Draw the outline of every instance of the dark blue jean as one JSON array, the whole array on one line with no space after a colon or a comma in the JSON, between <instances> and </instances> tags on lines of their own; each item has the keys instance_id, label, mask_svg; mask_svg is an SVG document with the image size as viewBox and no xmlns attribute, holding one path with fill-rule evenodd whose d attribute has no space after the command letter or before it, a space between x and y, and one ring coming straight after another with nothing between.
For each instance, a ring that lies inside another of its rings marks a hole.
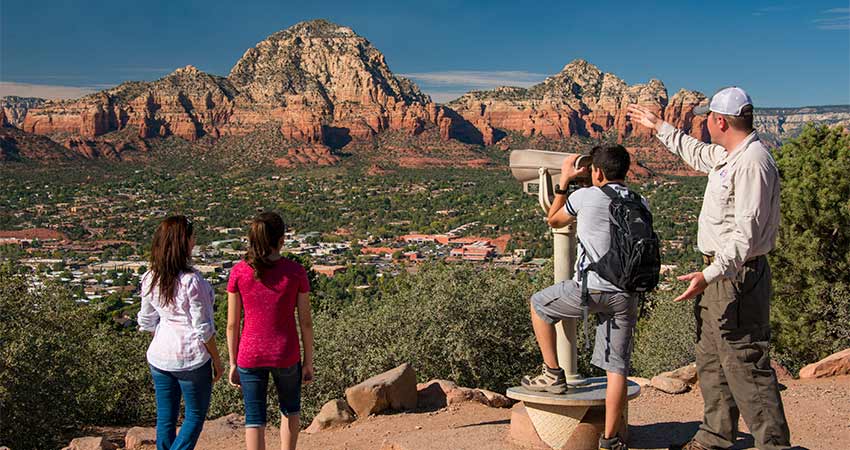
<instances>
[{"instance_id":1,"label":"dark blue jean","mask_svg":"<svg viewBox=\"0 0 850 450\"><path fill-rule=\"evenodd\" d=\"M164 371L150 366L151 372L156 393L157 415L156 440L157 450L190 450L194 449L203 427L205 418L210 404L212 385L212 365L211 360L197 369L186 371ZM181 393L185 403L185 416L179 435L175 434L180 408Z\"/></svg>"},{"instance_id":2,"label":"dark blue jean","mask_svg":"<svg viewBox=\"0 0 850 450\"><path fill-rule=\"evenodd\" d=\"M247 428L265 426L267 421L267 396L269 376L273 377L277 392L281 414L288 417L300 414L302 376L301 362L286 368L247 368L237 367L240 380L245 408L245 424Z\"/></svg>"}]
</instances>

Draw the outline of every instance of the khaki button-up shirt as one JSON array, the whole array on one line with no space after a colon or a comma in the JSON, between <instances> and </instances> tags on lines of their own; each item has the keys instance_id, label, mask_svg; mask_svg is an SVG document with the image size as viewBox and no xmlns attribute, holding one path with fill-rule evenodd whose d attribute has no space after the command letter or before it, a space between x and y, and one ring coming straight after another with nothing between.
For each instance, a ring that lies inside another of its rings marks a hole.
<instances>
[{"instance_id":1,"label":"khaki button-up shirt","mask_svg":"<svg viewBox=\"0 0 850 450\"><path fill-rule=\"evenodd\" d=\"M679 156L689 165L698 171L708 173L708 182L698 223L698 246L701 252L715 257L713 263L702 271L707 283L711 283L720 277L735 279L746 261L769 252L774 248L780 217L780 184L777 166L769 151L760 142L756 133L752 133L731 152L719 145L704 143L675 128L668 123L664 123L656 136L670 151Z\"/></svg>"}]
</instances>

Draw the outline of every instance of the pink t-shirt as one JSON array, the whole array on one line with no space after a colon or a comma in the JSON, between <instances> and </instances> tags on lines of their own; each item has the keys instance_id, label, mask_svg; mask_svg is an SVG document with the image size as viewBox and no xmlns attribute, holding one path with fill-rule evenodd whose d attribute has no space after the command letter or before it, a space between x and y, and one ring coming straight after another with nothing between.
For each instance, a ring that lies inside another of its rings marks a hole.
<instances>
[{"instance_id":1,"label":"pink t-shirt","mask_svg":"<svg viewBox=\"0 0 850 450\"><path fill-rule=\"evenodd\" d=\"M254 278L254 270L243 260L236 264L231 271L227 288L228 292L240 294L244 313L244 320L237 358L237 366L245 368L274 367L283 368L292 366L300 360L300 347L295 318L296 301L298 293L309 292L310 288L306 270L298 263L282 258L270 268L266 270L261 282Z\"/></svg>"}]
</instances>

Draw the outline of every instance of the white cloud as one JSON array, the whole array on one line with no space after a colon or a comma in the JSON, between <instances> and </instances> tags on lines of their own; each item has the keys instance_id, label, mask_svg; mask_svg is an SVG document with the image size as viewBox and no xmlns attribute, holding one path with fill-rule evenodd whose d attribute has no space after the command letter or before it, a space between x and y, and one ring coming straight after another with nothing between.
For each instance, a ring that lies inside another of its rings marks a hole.
<instances>
[{"instance_id":1,"label":"white cloud","mask_svg":"<svg viewBox=\"0 0 850 450\"><path fill-rule=\"evenodd\" d=\"M822 30L850 30L850 8L832 8L821 12L823 17L813 20L816 28Z\"/></svg>"},{"instance_id":2,"label":"white cloud","mask_svg":"<svg viewBox=\"0 0 850 450\"><path fill-rule=\"evenodd\" d=\"M81 87L54 85L35 84L23 83L0 81L0 97L12 95L24 97L35 97L47 99L72 99L81 97L97 91L95 87Z\"/></svg>"},{"instance_id":3,"label":"white cloud","mask_svg":"<svg viewBox=\"0 0 850 450\"><path fill-rule=\"evenodd\" d=\"M759 8L755 10L752 14L754 16L765 16L769 14L786 12L791 11L797 9L797 6L785 5L779 5L777 6L771 6Z\"/></svg>"},{"instance_id":4,"label":"white cloud","mask_svg":"<svg viewBox=\"0 0 850 450\"><path fill-rule=\"evenodd\" d=\"M434 72L408 73L402 75L424 85L461 86L471 89L490 89L501 86L512 86L527 87L538 83L544 80L547 75L523 71L436 71Z\"/></svg>"}]
</instances>

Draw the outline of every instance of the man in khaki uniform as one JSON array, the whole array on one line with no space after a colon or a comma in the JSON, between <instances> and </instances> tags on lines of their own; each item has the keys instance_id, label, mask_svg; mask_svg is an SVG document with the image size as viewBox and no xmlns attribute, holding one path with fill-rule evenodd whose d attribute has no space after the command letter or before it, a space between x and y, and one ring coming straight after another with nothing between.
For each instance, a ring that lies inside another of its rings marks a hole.
<instances>
[{"instance_id":1,"label":"man in khaki uniform","mask_svg":"<svg viewBox=\"0 0 850 450\"><path fill-rule=\"evenodd\" d=\"M707 268L678 278L690 282L689 287L675 301L697 297L695 312L697 323L697 366L704 403L704 417L697 433L684 449L725 449L734 445L739 415L743 416L759 449L777 449L790 447L790 435L775 373L771 367L768 348L770 338L769 307L772 293L770 269L765 255L774 248L779 221L779 174L771 154L761 143L753 127L753 106L750 97L739 87L730 87L721 90L713 96L708 106L696 107L695 114L707 114L707 126L713 144L703 143L654 116L651 111L638 105L628 106L632 121L656 130L658 139L670 150L695 169L708 174L708 182L698 224L698 245Z\"/></svg>"}]
</instances>

